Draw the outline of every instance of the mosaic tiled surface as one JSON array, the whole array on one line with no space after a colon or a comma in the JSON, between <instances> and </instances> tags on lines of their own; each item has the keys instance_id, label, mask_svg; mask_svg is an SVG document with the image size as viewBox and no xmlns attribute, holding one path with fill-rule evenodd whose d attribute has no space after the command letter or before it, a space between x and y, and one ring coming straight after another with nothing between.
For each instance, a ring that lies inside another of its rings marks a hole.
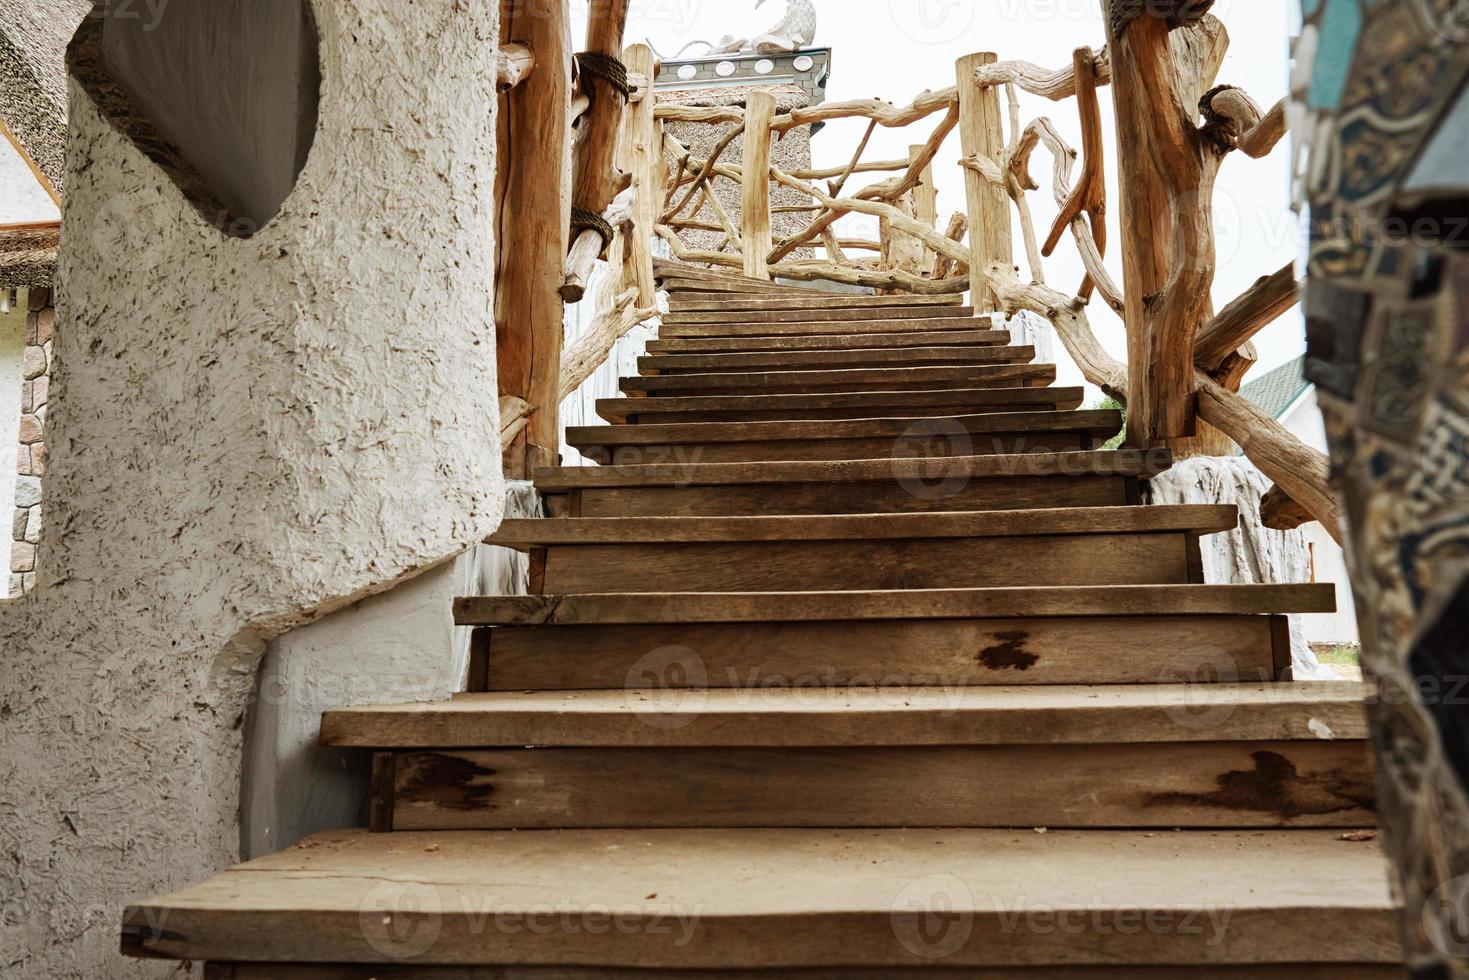
<instances>
[{"instance_id":1,"label":"mosaic tiled surface","mask_svg":"<svg viewBox=\"0 0 1469 980\"><path fill-rule=\"evenodd\" d=\"M1298 50L1314 64L1296 80L1298 136L1311 145L1306 187L1312 218L1307 305L1310 350L1306 374L1320 385L1337 481L1350 519L1350 550L1364 642L1364 668L1383 688L1371 707L1381 771L1384 842L1401 872L1409 966L1413 978L1469 977L1469 591L1469 190L1469 162L1451 149L1466 142L1465 81L1469 76L1469 4L1448 0L1303 0L1306 28Z\"/></svg>"}]
</instances>

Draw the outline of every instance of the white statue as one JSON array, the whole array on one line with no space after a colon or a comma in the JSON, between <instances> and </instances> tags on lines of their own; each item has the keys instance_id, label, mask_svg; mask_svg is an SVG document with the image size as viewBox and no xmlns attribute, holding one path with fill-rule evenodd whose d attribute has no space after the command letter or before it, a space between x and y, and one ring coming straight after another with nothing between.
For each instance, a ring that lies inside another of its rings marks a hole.
<instances>
[{"instance_id":1,"label":"white statue","mask_svg":"<svg viewBox=\"0 0 1469 980\"><path fill-rule=\"evenodd\" d=\"M702 40L693 41L683 47L671 60L678 60L688 49L698 45L707 46L709 55L734 55L752 53L769 55L789 53L809 46L814 42L817 24L817 15L813 0L788 0L788 8L785 16L778 24L753 38L737 38L731 35L724 36L718 44ZM762 7L767 0L757 0L756 8Z\"/></svg>"}]
</instances>

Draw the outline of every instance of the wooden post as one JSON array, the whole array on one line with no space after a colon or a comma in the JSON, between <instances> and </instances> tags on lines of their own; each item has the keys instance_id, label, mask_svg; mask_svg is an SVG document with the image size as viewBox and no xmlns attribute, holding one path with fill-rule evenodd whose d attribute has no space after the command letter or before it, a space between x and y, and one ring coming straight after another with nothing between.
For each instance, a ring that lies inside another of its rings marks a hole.
<instances>
[{"instance_id":1,"label":"wooden post","mask_svg":"<svg viewBox=\"0 0 1469 980\"><path fill-rule=\"evenodd\" d=\"M912 192L912 199L915 219L929 227L936 227L938 219L938 192L931 164L922 171L920 183ZM931 277L937 265L938 255L920 242L915 242L919 251L917 265L912 271L921 275ZM909 151L910 165L926 150L925 144L911 145Z\"/></svg>"},{"instance_id":2,"label":"wooden post","mask_svg":"<svg viewBox=\"0 0 1469 980\"><path fill-rule=\"evenodd\" d=\"M571 147L569 118L572 74L570 24L566 4L555 4L549 15L544 4L529 0L502 0L503 35L531 48L537 68L502 97L499 125L497 255L495 314L500 395L522 398L533 410L526 427L505 449L506 476L528 478L536 467L555 464L559 443L558 402L564 307L560 294L568 248L571 199Z\"/></svg>"},{"instance_id":3,"label":"wooden post","mask_svg":"<svg viewBox=\"0 0 1469 980\"><path fill-rule=\"evenodd\" d=\"M771 223L770 180L769 176L771 127L776 107L774 96L765 92L752 92L747 101L744 143L741 219L745 276L769 281L768 258L773 247Z\"/></svg>"},{"instance_id":4,"label":"wooden post","mask_svg":"<svg viewBox=\"0 0 1469 980\"><path fill-rule=\"evenodd\" d=\"M625 105L624 96L608 79L594 72L584 70L581 77L581 94L591 98L590 108L577 127L573 205L602 216L624 184L624 175L616 166ZM588 26L586 52L596 55L620 56L629 0L597 0L592 4ZM588 254L600 255L607 244L595 229L583 229L573 242L564 280L563 297L570 302L578 301L585 290L584 280Z\"/></svg>"},{"instance_id":5,"label":"wooden post","mask_svg":"<svg viewBox=\"0 0 1469 980\"><path fill-rule=\"evenodd\" d=\"M969 214L971 302L978 314L989 313L999 308L987 282L986 271L993 262L1014 265L1009 197L1003 186L989 182L974 168L964 167ZM996 63L999 57L990 51L961 57L955 66L959 101L962 153L965 158L982 156L994 161L1002 160L1005 152L999 87L982 87L974 74L978 68Z\"/></svg>"},{"instance_id":6,"label":"wooden post","mask_svg":"<svg viewBox=\"0 0 1469 980\"><path fill-rule=\"evenodd\" d=\"M1128 443L1139 448L1153 447L1195 435L1194 335L1211 316L1208 293L1214 272L1212 217L1212 181L1217 165L1204 157L1195 125L1200 93L1211 85L1228 41L1195 46L1172 43L1166 18L1146 13L1128 21L1110 46L1112 60L1112 83L1117 129L1126 326L1128 341Z\"/></svg>"},{"instance_id":7,"label":"wooden post","mask_svg":"<svg viewBox=\"0 0 1469 980\"><path fill-rule=\"evenodd\" d=\"M637 307L647 308L656 307L656 282L653 269L652 242L663 197L663 189L658 179L662 149L661 125L655 118L655 100L650 84L641 97L627 108L618 156L619 166L633 176L637 197L625 244L626 256L624 286L638 288ZM651 80L656 77L656 59L652 48L645 44L635 44L624 49L623 60L629 74L641 75Z\"/></svg>"}]
</instances>

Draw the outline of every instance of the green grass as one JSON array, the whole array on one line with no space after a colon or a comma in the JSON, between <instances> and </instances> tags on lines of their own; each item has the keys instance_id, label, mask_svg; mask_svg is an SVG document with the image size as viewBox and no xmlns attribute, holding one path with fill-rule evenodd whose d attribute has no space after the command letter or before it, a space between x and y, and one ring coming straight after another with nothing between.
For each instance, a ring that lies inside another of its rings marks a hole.
<instances>
[{"instance_id":1,"label":"green grass","mask_svg":"<svg viewBox=\"0 0 1469 980\"><path fill-rule=\"evenodd\" d=\"M1353 645L1313 645L1313 650L1322 664L1338 666L1360 666L1360 647Z\"/></svg>"}]
</instances>

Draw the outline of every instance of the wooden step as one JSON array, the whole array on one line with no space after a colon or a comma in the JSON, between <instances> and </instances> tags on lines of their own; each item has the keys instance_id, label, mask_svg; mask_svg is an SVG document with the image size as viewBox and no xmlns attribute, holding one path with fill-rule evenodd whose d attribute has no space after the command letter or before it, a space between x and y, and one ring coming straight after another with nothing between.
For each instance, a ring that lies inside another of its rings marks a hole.
<instances>
[{"instance_id":1,"label":"wooden step","mask_svg":"<svg viewBox=\"0 0 1469 980\"><path fill-rule=\"evenodd\" d=\"M739 297L764 298L800 297L804 294L815 292L769 283L720 281L671 276L661 281L662 288L673 298L682 299Z\"/></svg>"},{"instance_id":2,"label":"wooden step","mask_svg":"<svg viewBox=\"0 0 1469 980\"><path fill-rule=\"evenodd\" d=\"M664 970L542 967L452 967L259 964L206 964L205 980L1180 980L1179 967L1059 967L982 969L912 968L860 968L769 970ZM1187 980L1402 980L1402 965L1336 964L1325 966L1306 964L1271 964L1259 966L1188 967Z\"/></svg>"},{"instance_id":3,"label":"wooden step","mask_svg":"<svg viewBox=\"0 0 1469 980\"><path fill-rule=\"evenodd\" d=\"M738 968L748 971L830 967L876 969L886 979L893 968L989 968L1009 980L1015 967L1159 966L1196 980L1195 967L1400 963L1397 907L1390 893L1387 864L1376 843L1345 843L1339 831L1204 832L925 830L594 831L374 835L356 830L319 834L277 855L250 862L183 891L125 909L123 951L129 955L193 960L412 965L512 964L673 970Z\"/></svg>"},{"instance_id":4,"label":"wooden step","mask_svg":"<svg viewBox=\"0 0 1469 980\"><path fill-rule=\"evenodd\" d=\"M803 311L810 309L838 313L853 309L905 310L931 308L962 309L962 296L957 294L938 296L883 296L822 293L812 297L726 299L697 295L672 298L671 310L678 313L690 312L749 313Z\"/></svg>"},{"instance_id":5,"label":"wooden step","mask_svg":"<svg viewBox=\"0 0 1469 980\"><path fill-rule=\"evenodd\" d=\"M828 370L754 371L623 378L618 387L627 394L659 397L719 394L815 393L827 392L890 391L927 387L931 388L1043 387L1056 381L1055 365L1029 364L1002 364L998 365L946 366Z\"/></svg>"},{"instance_id":6,"label":"wooden step","mask_svg":"<svg viewBox=\"0 0 1469 980\"><path fill-rule=\"evenodd\" d=\"M963 588L1033 585L1176 584L1202 583L1199 536L1236 528L1238 513L1233 506L1160 506L1039 511L800 517L546 519L506 521L488 543L531 553L531 593L809 591Z\"/></svg>"},{"instance_id":7,"label":"wooden step","mask_svg":"<svg viewBox=\"0 0 1469 980\"><path fill-rule=\"evenodd\" d=\"M469 690L580 690L614 688L879 685L908 686L1042 685L1267 681L1290 675L1291 651L1287 613L1331 612L1336 602L1331 586L1225 586L1181 585L798 593L579 594L460 599L455 611L458 624L481 627L472 650Z\"/></svg>"},{"instance_id":8,"label":"wooden step","mask_svg":"<svg viewBox=\"0 0 1469 980\"><path fill-rule=\"evenodd\" d=\"M957 329L951 330L874 333L856 333L780 336L721 337L659 339L646 343L648 354L738 353L743 352L843 350L877 348L966 347L1008 346L1012 338L1009 331L982 329Z\"/></svg>"},{"instance_id":9,"label":"wooden step","mask_svg":"<svg viewBox=\"0 0 1469 980\"><path fill-rule=\"evenodd\" d=\"M657 354L638 358L637 365L641 375L659 375L693 373L721 373L756 370L831 370L911 366L1028 363L1036 357L1035 347L1026 346L981 346L977 347L909 347L891 348L873 347L835 351L786 351L708 354Z\"/></svg>"},{"instance_id":10,"label":"wooden step","mask_svg":"<svg viewBox=\"0 0 1469 980\"><path fill-rule=\"evenodd\" d=\"M973 317L972 311L947 307L897 311L882 309L829 311L830 315L817 308L795 311L734 315L719 312L666 314L661 318L660 338L678 338L786 336L816 336L838 334L969 331L977 329L993 329L993 320Z\"/></svg>"},{"instance_id":11,"label":"wooden step","mask_svg":"<svg viewBox=\"0 0 1469 980\"><path fill-rule=\"evenodd\" d=\"M1342 683L1246 687L1004 688L756 689L487 694L444 702L331 711L322 720L322 745L376 749L371 810L376 831L716 827L1364 827L1375 823L1373 775L1361 685Z\"/></svg>"},{"instance_id":12,"label":"wooden step","mask_svg":"<svg viewBox=\"0 0 1469 980\"><path fill-rule=\"evenodd\" d=\"M654 595L602 594L465 597L455 600L455 614L458 625L478 626L685 623L737 623L1048 617L1230 615L1336 612L1335 586L1328 584L1272 585L1188 585L1029 587L916 590L761 593L669 593Z\"/></svg>"},{"instance_id":13,"label":"wooden step","mask_svg":"<svg viewBox=\"0 0 1469 980\"><path fill-rule=\"evenodd\" d=\"M1363 683L1341 681L1279 684L927 688L746 689L641 691L623 690L465 694L448 701L343 708L324 712L319 733L322 746L385 750L485 748L721 748L905 748L943 746L1040 746L1273 741L1348 744L1368 738Z\"/></svg>"},{"instance_id":14,"label":"wooden step","mask_svg":"<svg viewBox=\"0 0 1469 980\"><path fill-rule=\"evenodd\" d=\"M1116 506L1140 503L1139 481L1167 470L1173 461L1168 450L1088 452L846 461L739 463L697 463L540 469L535 484L546 496L549 517L745 516L814 514L909 513L931 511L1013 510L1084 506Z\"/></svg>"},{"instance_id":15,"label":"wooden step","mask_svg":"<svg viewBox=\"0 0 1469 980\"><path fill-rule=\"evenodd\" d=\"M1291 654L1288 618L1281 616L1229 613L1218 614L1118 616L1103 614L1089 616L940 619L793 621L500 626L476 631L471 660L469 691L582 690L624 687L879 686L938 686L1107 684L1267 681L1290 676Z\"/></svg>"},{"instance_id":16,"label":"wooden step","mask_svg":"<svg viewBox=\"0 0 1469 980\"><path fill-rule=\"evenodd\" d=\"M1094 449L1121 430L1121 413L1110 410L1079 412L1031 412L921 418L766 422L688 423L569 427L565 441L587 457L608 466L689 462L723 463L769 461L906 458L1081 451Z\"/></svg>"},{"instance_id":17,"label":"wooden step","mask_svg":"<svg viewBox=\"0 0 1469 980\"><path fill-rule=\"evenodd\" d=\"M963 388L938 390L746 396L716 396L598 399L597 415L614 424L761 421L918 417L1013 412L1074 410L1081 405L1085 392L1080 387L1051 387L1043 388Z\"/></svg>"}]
</instances>

